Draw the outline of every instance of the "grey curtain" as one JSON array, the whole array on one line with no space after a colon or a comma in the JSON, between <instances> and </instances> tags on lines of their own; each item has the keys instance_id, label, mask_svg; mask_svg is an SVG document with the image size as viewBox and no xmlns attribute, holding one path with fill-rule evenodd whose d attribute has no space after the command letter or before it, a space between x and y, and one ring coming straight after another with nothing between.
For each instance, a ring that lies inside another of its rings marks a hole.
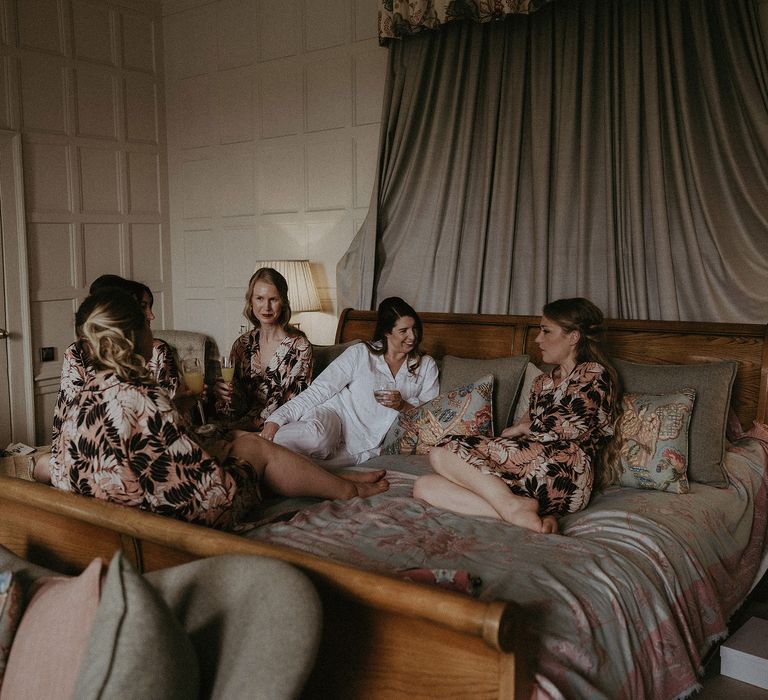
<instances>
[{"instance_id":1,"label":"grey curtain","mask_svg":"<svg viewBox=\"0 0 768 700\"><path fill-rule=\"evenodd\" d=\"M758 18L758 2L741 0L557 0L533 14L490 24L456 23L390 45L378 170L369 216L337 270L340 305L371 309L382 298L397 293L421 310L493 313L538 313L545 301L564 296L588 296L613 317L758 322L768 321L768 61Z\"/></svg>"}]
</instances>

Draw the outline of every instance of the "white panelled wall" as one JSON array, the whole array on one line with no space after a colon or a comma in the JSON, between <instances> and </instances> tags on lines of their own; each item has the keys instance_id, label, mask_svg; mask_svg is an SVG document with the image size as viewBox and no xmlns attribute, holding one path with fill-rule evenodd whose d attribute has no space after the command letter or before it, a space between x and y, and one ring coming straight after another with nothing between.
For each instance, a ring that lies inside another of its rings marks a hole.
<instances>
[{"instance_id":1,"label":"white panelled wall","mask_svg":"<svg viewBox=\"0 0 768 700\"><path fill-rule=\"evenodd\" d=\"M170 321L170 237L168 233L165 128L163 108L161 5L147 0L0 0L0 129L21 133L27 246L29 289L33 352L30 361L34 378L36 439L39 444L48 442L64 350L74 338L73 315L95 277L109 272L142 280L154 290L157 325ZM42 361L40 348L53 347L53 360Z\"/></svg>"},{"instance_id":2,"label":"white panelled wall","mask_svg":"<svg viewBox=\"0 0 768 700\"><path fill-rule=\"evenodd\" d=\"M294 316L314 343L332 343L337 319L335 268L365 217L373 185L387 52L376 43L376 0L164 0L163 8L174 323L175 328L205 331L226 351L245 322L242 313L246 285L257 260L309 258L324 310Z\"/></svg>"}]
</instances>

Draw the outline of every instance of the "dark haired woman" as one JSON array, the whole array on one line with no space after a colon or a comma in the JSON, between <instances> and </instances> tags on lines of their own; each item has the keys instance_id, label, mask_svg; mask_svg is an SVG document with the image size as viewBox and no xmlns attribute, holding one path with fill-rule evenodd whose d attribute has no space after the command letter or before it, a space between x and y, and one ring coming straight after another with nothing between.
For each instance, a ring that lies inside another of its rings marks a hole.
<instances>
[{"instance_id":1,"label":"dark haired woman","mask_svg":"<svg viewBox=\"0 0 768 700\"><path fill-rule=\"evenodd\" d=\"M229 529L246 519L250 511L260 503L260 488L262 484L278 495L344 499L377 494L389 488L382 471L350 475L334 475L302 457L251 434L242 434L231 443L220 444L218 454L212 454L191 439L166 393L147 371L145 361L152 353L152 336L137 300L117 289L104 289L88 297L81 305L76 316L78 333L95 369L72 404L62 414L61 429L51 449L55 457L50 481L58 488L202 524Z\"/></svg>"},{"instance_id":2,"label":"dark haired woman","mask_svg":"<svg viewBox=\"0 0 768 700\"><path fill-rule=\"evenodd\" d=\"M434 360L420 351L419 347L423 333L421 321L414 309L399 297L391 297L381 302L378 309L377 324L372 341L355 345L347 349L322 372L308 389L275 411L265 424L262 436L303 454L322 460L329 460L336 466L360 463L378 454L383 440L397 413L405 408L421 405L439 395L438 371ZM376 399L374 389L389 382L392 388Z\"/></svg>"},{"instance_id":3,"label":"dark haired woman","mask_svg":"<svg viewBox=\"0 0 768 700\"><path fill-rule=\"evenodd\" d=\"M616 374L600 347L603 313L591 302L582 298L555 300L544 307L537 343L541 349L543 362L555 365L553 369L537 378L531 393L528 413L519 423L504 430L499 438L473 437L448 437L429 454L434 473L417 479L413 495L437 506L460 513L493 517L539 532L557 532L557 517L583 509L589 501L595 477L594 470L600 468L599 452L612 437L618 384Z\"/></svg>"},{"instance_id":4,"label":"dark haired woman","mask_svg":"<svg viewBox=\"0 0 768 700\"><path fill-rule=\"evenodd\" d=\"M231 384L220 378L215 384L216 408L220 416L226 416L231 427L252 431L260 431L266 419L279 407L306 389L310 385L313 362L312 345L301 331L289 324L291 313L286 279L274 268L260 268L251 277L245 297L244 316L255 326L252 330L240 336L233 344L230 355L234 369L234 377Z\"/></svg>"}]
</instances>

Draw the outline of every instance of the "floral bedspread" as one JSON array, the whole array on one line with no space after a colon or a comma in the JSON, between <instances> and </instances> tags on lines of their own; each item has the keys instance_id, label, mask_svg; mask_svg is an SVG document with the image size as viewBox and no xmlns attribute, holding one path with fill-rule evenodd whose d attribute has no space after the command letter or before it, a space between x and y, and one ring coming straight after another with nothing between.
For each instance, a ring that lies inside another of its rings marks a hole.
<instances>
[{"instance_id":1,"label":"floral bedspread","mask_svg":"<svg viewBox=\"0 0 768 700\"><path fill-rule=\"evenodd\" d=\"M478 595L483 599L509 599L539 610L541 650L537 675L537 695L542 698L682 698L697 689L704 655L727 631L727 621L748 592L766 546L768 531L768 440L742 439L728 450L726 461L731 486L725 490L693 483L689 494L682 495L615 487L593 497L588 509L560 520L562 535L542 535L486 518L471 518L436 509L412 498L413 479L429 469L426 457L382 456L363 466L389 469L390 492L376 497L345 502L283 501L271 514L283 517L253 530L246 535L388 574L416 568L459 570L481 579Z\"/></svg>"}]
</instances>

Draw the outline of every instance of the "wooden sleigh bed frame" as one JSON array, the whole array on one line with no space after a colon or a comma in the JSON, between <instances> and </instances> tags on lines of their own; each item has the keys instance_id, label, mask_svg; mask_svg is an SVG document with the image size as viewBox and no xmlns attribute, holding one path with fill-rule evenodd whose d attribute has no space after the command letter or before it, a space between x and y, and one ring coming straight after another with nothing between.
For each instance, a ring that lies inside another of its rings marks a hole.
<instances>
[{"instance_id":1,"label":"wooden sleigh bed frame","mask_svg":"<svg viewBox=\"0 0 768 700\"><path fill-rule=\"evenodd\" d=\"M59 491L43 485L0 476L0 543L30 561L66 573L78 573L97 555L108 561L116 550L122 550L140 571L150 571L217 554L254 554L291 562L309 575L319 591L324 607L324 632L317 662L305 693L309 697L371 698L413 696L496 698L528 698L535 668L535 625L519 605L505 601L482 601L457 593L363 570L294 550ZM608 320L608 355L640 363L680 364L733 359L739 364L730 404L746 429L756 419L765 423L768 406L768 326L760 325ZM535 364L541 360L535 341L540 317L520 316L424 313L424 350L438 359L445 355L488 358L527 353ZM346 310L340 316L336 339L338 343L371 337L375 322L374 312Z\"/></svg>"}]
</instances>

